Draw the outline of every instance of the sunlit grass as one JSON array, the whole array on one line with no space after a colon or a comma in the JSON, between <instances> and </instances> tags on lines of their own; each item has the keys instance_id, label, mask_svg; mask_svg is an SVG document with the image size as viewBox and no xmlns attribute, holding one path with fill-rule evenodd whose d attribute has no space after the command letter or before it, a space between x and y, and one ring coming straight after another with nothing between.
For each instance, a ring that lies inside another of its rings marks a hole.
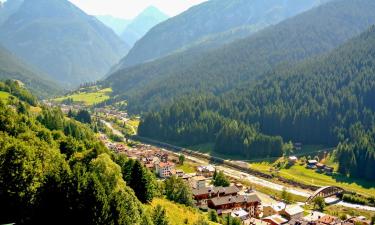
<instances>
[{"instance_id":1,"label":"sunlit grass","mask_svg":"<svg viewBox=\"0 0 375 225\"><path fill-rule=\"evenodd\" d=\"M112 89L111 88L107 88L94 92L83 92L77 93L59 98L58 98L54 100L60 102L70 98L73 99L73 102L78 103L82 103L88 106L89 106L100 103L109 99L110 98L110 94L112 91Z\"/></svg>"},{"instance_id":2,"label":"sunlit grass","mask_svg":"<svg viewBox=\"0 0 375 225\"><path fill-rule=\"evenodd\" d=\"M315 185L320 186L340 186L348 191L352 191L366 196L370 196L375 197L375 181L365 181L357 179L353 179L337 174L332 175L328 175L321 173L319 173L314 170L308 169L303 166L299 165L294 165L288 169L284 169L280 170L279 175L283 177L297 181L303 183Z\"/></svg>"},{"instance_id":3,"label":"sunlit grass","mask_svg":"<svg viewBox=\"0 0 375 225\"><path fill-rule=\"evenodd\" d=\"M197 209L189 207L169 201L170 200L159 198L157 198L152 201L151 205L146 206L148 210L152 210L152 208L158 205L158 204L162 206L166 209L167 216L170 222L170 225L195 224L193 223L197 222L200 218L204 217L207 218L207 214L202 212ZM215 223L209 223L212 224L217 224Z\"/></svg>"}]
</instances>

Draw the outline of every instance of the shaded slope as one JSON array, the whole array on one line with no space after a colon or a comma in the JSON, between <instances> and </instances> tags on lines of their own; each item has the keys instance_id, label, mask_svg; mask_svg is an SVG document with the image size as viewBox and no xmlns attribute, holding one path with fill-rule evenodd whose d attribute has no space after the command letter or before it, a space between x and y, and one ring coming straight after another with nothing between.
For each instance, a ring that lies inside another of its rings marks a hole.
<instances>
[{"instance_id":1,"label":"shaded slope","mask_svg":"<svg viewBox=\"0 0 375 225\"><path fill-rule=\"evenodd\" d=\"M7 20L0 28L0 42L7 48L29 63L37 67L48 74L55 80L69 85L76 86L83 82L92 81L99 79L107 72L109 68L119 60L126 52L126 47L122 41L108 28L95 18L87 15L79 9L66 0L25 0L16 12L10 16Z\"/></svg>"},{"instance_id":2,"label":"shaded slope","mask_svg":"<svg viewBox=\"0 0 375 225\"><path fill-rule=\"evenodd\" d=\"M126 57L122 61L120 67L127 67L165 56L181 48L192 44L197 41L201 41L207 36L224 32L243 26L247 25L255 29L276 23L286 18L320 4L321 0L307 0L303 1L295 0L270 0L266 1L256 0L252 1L244 0L216 0L206 2L191 8L185 12L162 23L156 26L147 33L132 49Z\"/></svg>"},{"instance_id":3,"label":"shaded slope","mask_svg":"<svg viewBox=\"0 0 375 225\"><path fill-rule=\"evenodd\" d=\"M28 89L33 93L39 97L51 97L51 95L58 94L62 90L60 86L46 78L46 75L42 74L23 62L4 48L0 46L0 80L10 79L14 79L19 80L25 84Z\"/></svg>"}]
</instances>

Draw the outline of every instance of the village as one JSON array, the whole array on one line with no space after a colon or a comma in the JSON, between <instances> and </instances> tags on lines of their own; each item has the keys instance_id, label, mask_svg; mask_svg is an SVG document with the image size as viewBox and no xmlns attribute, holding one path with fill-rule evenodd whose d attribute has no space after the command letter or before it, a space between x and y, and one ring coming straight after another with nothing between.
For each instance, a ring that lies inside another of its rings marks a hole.
<instances>
[{"instance_id":1,"label":"village","mask_svg":"<svg viewBox=\"0 0 375 225\"><path fill-rule=\"evenodd\" d=\"M371 221L362 216L354 217L348 215L345 219L325 214L318 211L311 211L307 213L303 206L305 203L288 204L282 201L272 200L263 202L264 195L257 192L250 187L246 187L237 180L233 179L228 187L224 187L220 186L216 187L212 184L212 179L217 169L215 165L207 164L197 165L194 172L190 173L186 173L182 170L177 168L180 163L179 154L170 152L165 149L145 144L137 144L136 146L130 147L122 143L114 143L107 139L105 135L101 135L101 139L106 145L110 149L120 154L124 154L129 158L140 161L145 167L154 172L158 179L163 180L171 176L177 176L184 180L188 183L191 189L196 207L204 211L211 210L215 210L218 215L228 215L239 218L244 225L344 225L370 225ZM309 160L306 166L312 169L323 170L330 174L331 168L324 165L320 165L316 160ZM296 157L290 157L292 163Z\"/></svg>"},{"instance_id":2,"label":"village","mask_svg":"<svg viewBox=\"0 0 375 225\"><path fill-rule=\"evenodd\" d=\"M126 144L126 140L123 142L115 142L109 138L107 134L100 133L99 138L106 146L109 149L119 154L125 154L128 158L139 161L148 169L154 173L159 180L164 180L172 176L176 176L182 179L190 186L193 196L195 206L203 211L215 210L218 215L224 216L228 215L239 218L244 225L358 225L371 225L371 221L362 216L355 216L347 215L343 218L326 214L319 211L311 210L306 210L304 207L306 203L298 202L289 204L279 199L273 199L266 193L257 192L253 187L244 185L240 180L232 176L230 180L230 185L226 187L218 186L215 187L212 182L214 173L218 172L218 166L200 161L194 163L194 171L185 172L181 167L180 158L181 154L167 150L163 148L138 142L130 146ZM111 107L97 107L93 109L92 114L99 119L109 128L115 133L123 137L121 132L112 127L112 123L108 119L121 121L125 123L129 121L128 114ZM320 173L331 174L334 168L324 164L315 159L308 159L304 164L307 169L314 170ZM50 106L59 106L63 112L67 114L71 110L75 111L83 109L80 104L66 105L53 102L49 102ZM299 158L295 156L290 156L286 159L291 166L299 162ZM326 198L326 204L332 204L337 202L337 198ZM302 143L295 143L295 148L301 148Z\"/></svg>"}]
</instances>

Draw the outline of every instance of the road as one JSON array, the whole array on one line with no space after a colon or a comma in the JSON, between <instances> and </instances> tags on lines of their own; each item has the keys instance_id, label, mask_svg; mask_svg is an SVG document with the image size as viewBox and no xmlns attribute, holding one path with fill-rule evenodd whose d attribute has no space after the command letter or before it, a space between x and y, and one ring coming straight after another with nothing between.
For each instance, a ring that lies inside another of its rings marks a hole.
<instances>
[{"instance_id":1,"label":"road","mask_svg":"<svg viewBox=\"0 0 375 225\"><path fill-rule=\"evenodd\" d=\"M264 179L233 169L220 165L216 165L217 169L222 171L228 176L237 179L244 179L252 183L275 190L280 191L285 190L290 193L296 195L308 198L314 193L308 190L303 190L301 189L288 187L280 184L274 183ZM366 206L362 205L348 203L341 201L335 204L350 208L366 210L375 212L375 207ZM110 129L111 129L114 134L118 135L123 137L122 133L113 127L112 124L104 120L100 120ZM208 163L207 161L188 155L184 156L189 160L204 165ZM167 152L171 154L178 154L175 152L163 149Z\"/></svg>"},{"instance_id":2,"label":"road","mask_svg":"<svg viewBox=\"0 0 375 225\"><path fill-rule=\"evenodd\" d=\"M125 136L122 134L123 133L113 127L111 123L106 121L102 119L100 121L105 124L108 128L112 130L112 133L118 136L123 137Z\"/></svg>"}]
</instances>

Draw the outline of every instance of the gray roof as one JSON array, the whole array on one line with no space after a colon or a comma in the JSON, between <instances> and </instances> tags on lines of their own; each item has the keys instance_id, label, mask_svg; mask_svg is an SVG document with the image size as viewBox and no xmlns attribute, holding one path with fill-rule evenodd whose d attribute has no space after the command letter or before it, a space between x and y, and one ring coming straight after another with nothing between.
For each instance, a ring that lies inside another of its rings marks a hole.
<instances>
[{"instance_id":1,"label":"gray roof","mask_svg":"<svg viewBox=\"0 0 375 225\"><path fill-rule=\"evenodd\" d=\"M261 202L261 201L258 196L254 193L250 195L249 195L227 196L211 198L212 203L216 206L223 205L231 203L242 203Z\"/></svg>"},{"instance_id":2,"label":"gray roof","mask_svg":"<svg viewBox=\"0 0 375 225\"><path fill-rule=\"evenodd\" d=\"M230 195L238 193L240 190L235 186L232 186L228 187L206 187L198 189L193 189L192 191L194 196L207 194L211 193L215 193L216 195L219 191L219 195Z\"/></svg>"}]
</instances>

